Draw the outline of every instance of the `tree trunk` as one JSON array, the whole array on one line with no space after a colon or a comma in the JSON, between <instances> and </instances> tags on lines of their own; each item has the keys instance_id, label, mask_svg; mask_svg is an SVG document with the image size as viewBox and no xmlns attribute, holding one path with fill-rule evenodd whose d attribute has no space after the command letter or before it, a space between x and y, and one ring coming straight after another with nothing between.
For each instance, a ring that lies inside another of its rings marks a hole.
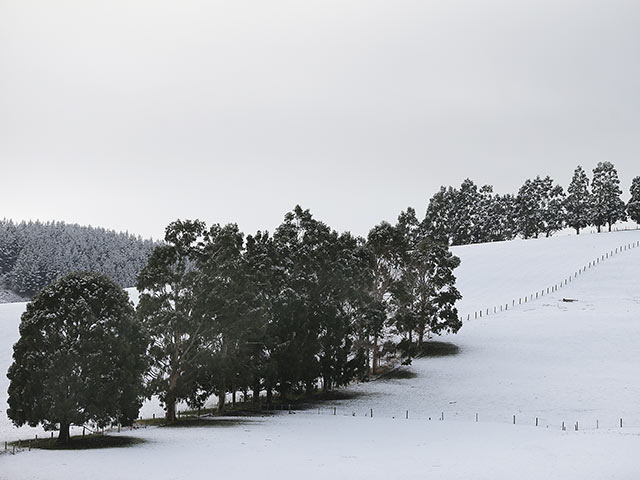
<instances>
[{"instance_id":1,"label":"tree trunk","mask_svg":"<svg viewBox=\"0 0 640 480\"><path fill-rule=\"evenodd\" d=\"M269 385L266 389L266 400L267 404L271 404L272 402L273 395L273 391L271 387Z\"/></svg>"},{"instance_id":2,"label":"tree trunk","mask_svg":"<svg viewBox=\"0 0 640 480\"><path fill-rule=\"evenodd\" d=\"M167 422L172 423L176 421L176 400L172 396L168 398L165 400L166 418Z\"/></svg>"},{"instance_id":3,"label":"tree trunk","mask_svg":"<svg viewBox=\"0 0 640 480\"><path fill-rule=\"evenodd\" d=\"M612 228L612 223L609 222L608 225L608 231L611 232Z\"/></svg>"},{"instance_id":4,"label":"tree trunk","mask_svg":"<svg viewBox=\"0 0 640 480\"><path fill-rule=\"evenodd\" d=\"M58 438L57 442L60 444L69 444L71 441L70 433L69 428L70 430L70 424L65 422L60 422L60 426Z\"/></svg>"},{"instance_id":5,"label":"tree trunk","mask_svg":"<svg viewBox=\"0 0 640 480\"><path fill-rule=\"evenodd\" d=\"M425 326L424 324L420 324L418 332L418 347L421 347L423 344L425 330Z\"/></svg>"},{"instance_id":6,"label":"tree trunk","mask_svg":"<svg viewBox=\"0 0 640 480\"><path fill-rule=\"evenodd\" d=\"M376 374L378 358L378 336L374 335L373 351L372 362L372 367L371 372L374 376Z\"/></svg>"},{"instance_id":7,"label":"tree trunk","mask_svg":"<svg viewBox=\"0 0 640 480\"><path fill-rule=\"evenodd\" d=\"M601 225L597 225L597 233L601 233Z\"/></svg>"},{"instance_id":8,"label":"tree trunk","mask_svg":"<svg viewBox=\"0 0 640 480\"><path fill-rule=\"evenodd\" d=\"M252 401L254 404L259 402L260 398L260 382L259 380L255 382L253 386L253 390Z\"/></svg>"},{"instance_id":9,"label":"tree trunk","mask_svg":"<svg viewBox=\"0 0 640 480\"><path fill-rule=\"evenodd\" d=\"M576 227L576 234L579 235L580 233L580 228Z\"/></svg>"},{"instance_id":10,"label":"tree trunk","mask_svg":"<svg viewBox=\"0 0 640 480\"><path fill-rule=\"evenodd\" d=\"M223 412L225 407L226 397L226 391L224 387L221 387L218 393L218 410L219 412Z\"/></svg>"},{"instance_id":11,"label":"tree trunk","mask_svg":"<svg viewBox=\"0 0 640 480\"><path fill-rule=\"evenodd\" d=\"M305 383L306 396L309 397L310 397L313 395L314 389L313 381L311 380L307 380Z\"/></svg>"},{"instance_id":12,"label":"tree trunk","mask_svg":"<svg viewBox=\"0 0 640 480\"><path fill-rule=\"evenodd\" d=\"M236 391L235 387L236 386L232 387L232 407L235 408L236 404Z\"/></svg>"}]
</instances>

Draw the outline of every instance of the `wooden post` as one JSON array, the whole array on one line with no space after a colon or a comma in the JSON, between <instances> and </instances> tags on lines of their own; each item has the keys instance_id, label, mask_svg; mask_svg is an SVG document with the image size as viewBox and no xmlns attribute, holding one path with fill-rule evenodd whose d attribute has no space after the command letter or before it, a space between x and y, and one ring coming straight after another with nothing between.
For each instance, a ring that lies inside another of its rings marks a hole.
<instances>
[{"instance_id":1,"label":"wooden post","mask_svg":"<svg viewBox=\"0 0 640 480\"><path fill-rule=\"evenodd\" d=\"M516 422L516 415L513 415L513 423L515 426Z\"/></svg>"},{"instance_id":2,"label":"wooden post","mask_svg":"<svg viewBox=\"0 0 640 480\"><path fill-rule=\"evenodd\" d=\"M600 421L596 420L596 429L600 428L599 427L599 422Z\"/></svg>"},{"instance_id":3,"label":"wooden post","mask_svg":"<svg viewBox=\"0 0 640 480\"><path fill-rule=\"evenodd\" d=\"M83 426L83 430L82 434L83 438L85 435L85 426Z\"/></svg>"},{"instance_id":4,"label":"wooden post","mask_svg":"<svg viewBox=\"0 0 640 480\"><path fill-rule=\"evenodd\" d=\"M479 416L477 412L475 415L475 421L478 422L479 418L478 418Z\"/></svg>"},{"instance_id":5,"label":"wooden post","mask_svg":"<svg viewBox=\"0 0 640 480\"><path fill-rule=\"evenodd\" d=\"M620 418L620 428L624 427L623 426L623 420L624 419Z\"/></svg>"},{"instance_id":6,"label":"wooden post","mask_svg":"<svg viewBox=\"0 0 640 480\"><path fill-rule=\"evenodd\" d=\"M537 416L535 422L536 428L539 424L539 419Z\"/></svg>"},{"instance_id":7,"label":"wooden post","mask_svg":"<svg viewBox=\"0 0 640 480\"><path fill-rule=\"evenodd\" d=\"M409 417L409 412L410 411L406 410L406 419L410 418Z\"/></svg>"},{"instance_id":8,"label":"wooden post","mask_svg":"<svg viewBox=\"0 0 640 480\"><path fill-rule=\"evenodd\" d=\"M336 413L336 407L333 407L333 414L335 417Z\"/></svg>"},{"instance_id":9,"label":"wooden post","mask_svg":"<svg viewBox=\"0 0 640 480\"><path fill-rule=\"evenodd\" d=\"M566 430L565 426L565 422L563 420L562 425L562 431L565 431Z\"/></svg>"},{"instance_id":10,"label":"wooden post","mask_svg":"<svg viewBox=\"0 0 640 480\"><path fill-rule=\"evenodd\" d=\"M371 407L370 411L370 415L372 419L373 417L373 410Z\"/></svg>"}]
</instances>

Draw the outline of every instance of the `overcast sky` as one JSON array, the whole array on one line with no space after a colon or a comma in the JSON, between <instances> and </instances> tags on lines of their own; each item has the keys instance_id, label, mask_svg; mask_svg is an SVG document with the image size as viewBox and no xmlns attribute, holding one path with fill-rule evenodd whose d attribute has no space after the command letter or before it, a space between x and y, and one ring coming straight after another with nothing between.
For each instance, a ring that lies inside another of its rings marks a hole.
<instances>
[{"instance_id":1,"label":"overcast sky","mask_svg":"<svg viewBox=\"0 0 640 480\"><path fill-rule=\"evenodd\" d=\"M276 228L285 213L298 203L335 228L363 235L382 219L393 221L400 210L413 205L421 216L439 185L458 185L468 176L479 184L491 183L499 193L515 192L526 178L548 174L566 187L577 164L590 172L600 160L616 164L626 196L633 176L640 175L640 2L636 0L474 1L470 0L210 1L114 0L108 1L0 0L0 218L62 220L161 238L166 224L177 218L199 218L209 223L237 222L244 232Z\"/></svg>"}]
</instances>

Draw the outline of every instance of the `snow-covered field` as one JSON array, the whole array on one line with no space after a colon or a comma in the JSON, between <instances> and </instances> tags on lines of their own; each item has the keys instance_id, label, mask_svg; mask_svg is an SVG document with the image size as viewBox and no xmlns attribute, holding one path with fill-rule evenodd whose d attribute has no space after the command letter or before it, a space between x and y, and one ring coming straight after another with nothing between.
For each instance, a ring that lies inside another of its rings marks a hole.
<instances>
[{"instance_id":1,"label":"snow-covered field","mask_svg":"<svg viewBox=\"0 0 640 480\"><path fill-rule=\"evenodd\" d=\"M355 398L321 405L321 409L254 419L230 427L152 428L132 432L149 442L134 447L96 451L55 452L35 451L0 456L0 479L77 478L188 478L217 474L232 478L416 478L479 479L600 478L631 479L640 477L640 348L640 247L624 250L586 270L557 291L547 294L545 289L559 283L584 266L619 247L640 241L640 231L631 231L457 247L453 251L462 258L458 285L465 298L460 304L461 315L472 315L458 335L437 339L458 345L457 354L415 360L404 379L391 378L349 387ZM8 368L23 304L0 305L0 370ZM15 430L5 418L7 379L0 377L0 440L33 436L37 431ZM544 290L545 295L518 306L518 299ZM483 318L473 320L473 311L484 310ZM508 304L510 310L499 312L499 305ZM144 412L158 408L149 404Z\"/></svg>"}]
</instances>

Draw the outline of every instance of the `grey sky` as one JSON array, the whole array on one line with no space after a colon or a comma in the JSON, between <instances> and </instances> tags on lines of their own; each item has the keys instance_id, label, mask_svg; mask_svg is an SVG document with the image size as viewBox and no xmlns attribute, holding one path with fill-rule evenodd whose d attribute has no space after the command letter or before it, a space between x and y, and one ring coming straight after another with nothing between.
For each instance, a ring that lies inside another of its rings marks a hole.
<instances>
[{"instance_id":1,"label":"grey sky","mask_svg":"<svg viewBox=\"0 0 640 480\"><path fill-rule=\"evenodd\" d=\"M617 166L626 195L632 177L640 174L640 1L576 1L368 0L316 1L60 1L0 0L0 217L69 221L161 237L165 224L176 218L201 218L208 223L236 221L245 233L277 227L284 213L299 203L336 229L362 234L383 219L392 220L409 204L422 215L429 197L442 185L458 185L466 177L493 185L498 192L514 192L526 178L548 174L566 186L577 163L590 172L598 161L609 160Z\"/></svg>"}]
</instances>

